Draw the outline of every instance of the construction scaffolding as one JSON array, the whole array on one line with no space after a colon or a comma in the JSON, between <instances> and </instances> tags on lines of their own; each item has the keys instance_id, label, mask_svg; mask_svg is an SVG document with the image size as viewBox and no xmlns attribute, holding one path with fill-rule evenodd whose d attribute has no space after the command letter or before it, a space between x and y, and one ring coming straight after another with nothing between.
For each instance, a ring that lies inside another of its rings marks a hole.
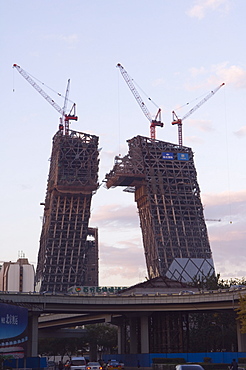
<instances>
[{"instance_id":1,"label":"construction scaffolding","mask_svg":"<svg viewBox=\"0 0 246 370\"><path fill-rule=\"evenodd\" d=\"M58 131L54 137L45 203L44 204L44 212L35 282L37 289L41 292L45 291L54 292L64 292L73 285L98 285L98 230L93 228L88 228L92 195L96 192L98 185L98 136L72 131L67 135L63 135L62 131Z\"/></svg>"},{"instance_id":2,"label":"construction scaffolding","mask_svg":"<svg viewBox=\"0 0 246 370\"><path fill-rule=\"evenodd\" d=\"M113 169L107 174L105 179L107 188L122 186L126 187L126 191L135 192L135 201L137 202L148 274L150 279L160 276L165 276L172 279L186 282L191 281L195 278L206 278L214 273L214 268L203 211L196 171L191 148L183 147L170 143L151 139L146 137L137 136L127 141L130 149L125 157L116 157Z\"/></svg>"}]
</instances>

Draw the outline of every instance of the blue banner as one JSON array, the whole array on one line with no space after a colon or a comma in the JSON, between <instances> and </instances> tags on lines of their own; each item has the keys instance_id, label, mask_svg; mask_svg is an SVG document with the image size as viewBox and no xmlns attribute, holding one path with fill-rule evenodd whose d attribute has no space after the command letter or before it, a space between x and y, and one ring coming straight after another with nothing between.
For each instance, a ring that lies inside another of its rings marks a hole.
<instances>
[{"instance_id":1,"label":"blue banner","mask_svg":"<svg viewBox=\"0 0 246 370\"><path fill-rule=\"evenodd\" d=\"M28 310L25 308L7 304L1 303L0 304L0 339L4 339L11 338L15 337L23 333L27 327L28 323Z\"/></svg>"},{"instance_id":2,"label":"blue banner","mask_svg":"<svg viewBox=\"0 0 246 370\"><path fill-rule=\"evenodd\" d=\"M170 152L162 152L162 159L173 160L174 158L174 154Z\"/></svg>"},{"instance_id":3,"label":"blue banner","mask_svg":"<svg viewBox=\"0 0 246 370\"><path fill-rule=\"evenodd\" d=\"M189 154L187 153L178 153L177 156L178 156L178 160L188 161L189 159Z\"/></svg>"}]
</instances>

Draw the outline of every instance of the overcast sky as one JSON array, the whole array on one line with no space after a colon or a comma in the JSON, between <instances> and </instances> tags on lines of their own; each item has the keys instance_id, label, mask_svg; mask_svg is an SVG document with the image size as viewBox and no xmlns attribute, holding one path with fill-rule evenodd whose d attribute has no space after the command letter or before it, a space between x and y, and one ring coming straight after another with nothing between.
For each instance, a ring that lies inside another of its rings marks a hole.
<instances>
[{"instance_id":1,"label":"overcast sky","mask_svg":"<svg viewBox=\"0 0 246 370\"><path fill-rule=\"evenodd\" d=\"M0 0L1 34L1 131L0 140L1 170L0 261L16 261L21 252L36 265L43 212L40 202L44 202L51 152L52 138L59 126L59 113L11 66L16 63L37 79L45 91L62 107L64 99L57 94L65 94L67 79L71 79L69 99L77 104L78 122L72 122L72 129L97 135L100 139L100 167L99 180L102 185L93 198L90 226L99 228L99 247L100 285L119 286L132 285L144 280L147 275L139 220L133 194L123 192L121 188L107 190L103 184L104 177L113 167L115 155L125 155L128 151L127 140L137 135L149 136L149 123L115 65L120 62L130 75L152 115L156 115L157 107L148 100L149 96L162 110L162 119L165 124L164 128L157 128L157 139L177 143L177 126L171 126L172 110L182 117L211 91L224 82L225 86L183 122L184 145L193 148L195 162L206 219L214 219L222 221L206 221L216 270L224 279L234 277L241 278L246 276L246 192L245 188L246 130L246 50L245 45L246 25L245 20L246 0L34 0Z\"/></svg>"}]
</instances>

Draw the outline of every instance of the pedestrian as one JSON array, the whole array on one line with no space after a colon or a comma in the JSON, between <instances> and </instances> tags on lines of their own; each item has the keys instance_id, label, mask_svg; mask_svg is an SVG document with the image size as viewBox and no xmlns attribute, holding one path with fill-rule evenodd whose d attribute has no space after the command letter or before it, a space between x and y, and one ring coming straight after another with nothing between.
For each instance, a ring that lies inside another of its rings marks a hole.
<instances>
[{"instance_id":1,"label":"pedestrian","mask_svg":"<svg viewBox=\"0 0 246 370\"><path fill-rule=\"evenodd\" d=\"M59 370L63 370L63 365L62 361L59 361L58 368Z\"/></svg>"},{"instance_id":2,"label":"pedestrian","mask_svg":"<svg viewBox=\"0 0 246 370\"><path fill-rule=\"evenodd\" d=\"M236 360L234 359L233 358L230 369L233 370L238 370L238 364Z\"/></svg>"}]
</instances>

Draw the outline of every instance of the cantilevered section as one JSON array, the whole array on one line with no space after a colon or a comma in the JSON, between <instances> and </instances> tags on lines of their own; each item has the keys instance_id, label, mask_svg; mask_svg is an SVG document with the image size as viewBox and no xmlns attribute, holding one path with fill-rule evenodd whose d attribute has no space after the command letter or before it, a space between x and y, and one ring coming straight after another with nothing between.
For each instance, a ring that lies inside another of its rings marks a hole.
<instances>
[{"instance_id":1,"label":"cantilevered section","mask_svg":"<svg viewBox=\"0 0 246 370\"><path fill-rule=\"evenodd\" d=\"M72 131L67 135L63 135L60 130L53 138L53 144L44 212L43 223L40 241L40 245L36 275L36 287L42 291L52 291L65 292L71 285L98 285L98 242L97 229L88 228L92 195L98 189L98 136Z\"/></svg>"},{"instance_id":2,"label":"cantilevered section","mask_svg":"<svg viewBox=\"0 0 246 370\"><path fill-rule=\"evenodd\" d=\"M206 277L214 273L214 268L203 211L196 171L191 148L183 147L170 143L138 136L128 140L129 150L128 155L122 158L116 157L114 166L111 172L106 175L106 182L107 188L119 186L125 186L135 191L135 199L138 208L146 261L149 278L164 276L181 281L191 281L196 277Z\"/></svg>"}]
</instances>

